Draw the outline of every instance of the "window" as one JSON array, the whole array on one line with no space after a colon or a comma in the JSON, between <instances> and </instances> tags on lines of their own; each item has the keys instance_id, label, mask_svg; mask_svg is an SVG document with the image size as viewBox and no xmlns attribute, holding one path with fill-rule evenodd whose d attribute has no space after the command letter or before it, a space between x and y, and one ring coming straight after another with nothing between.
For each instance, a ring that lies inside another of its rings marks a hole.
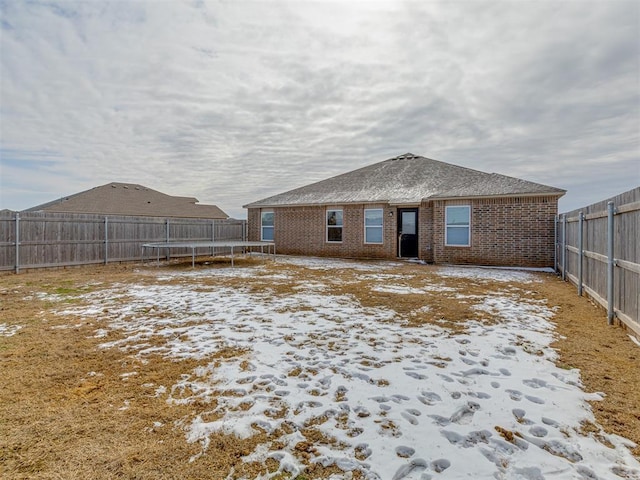
<instances>
[{"instance_id":1,"label":"window","mask_svg":"<svg viewBox=\"0 0 640 480\"><path fill-rule=\"evenodd\" d=\"M261 214L261 241L274 241L274 212L270 211L262 211Z\"/></svg>"},{"instance_id":2,"label":"window","mask_svg":"<svg viewBox=\"0 0 640 480\"><path fill-rule=\"evenodd\" d=\"M383 209L364 209L365 243L375 243L379 244L383 243Z\"/></svg>"},{"instance_id":3,"label":"window","mask_svg":"<svg viewBox=\"0 0 640 480\"><path fill-rule=\"evenodd\" d=\"M445 214L446 229L445 238L445 245L450 246L470 246L470 206L447 206Z\"/></svg>"},{"instance_id":4,"label":"window","mask_svg":"<svg viewBox=\"0 0 640 480\"><path fill-rule=\"evenodd\" d=\"M343 210L327 210L327 242L342 242L343 218Z\"/></svg>"}]
</instances>

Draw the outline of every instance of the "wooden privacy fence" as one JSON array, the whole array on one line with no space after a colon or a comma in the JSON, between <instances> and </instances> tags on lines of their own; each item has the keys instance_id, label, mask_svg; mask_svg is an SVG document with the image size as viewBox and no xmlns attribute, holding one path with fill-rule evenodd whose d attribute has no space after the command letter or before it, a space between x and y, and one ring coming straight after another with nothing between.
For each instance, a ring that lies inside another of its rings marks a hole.
<instances>
[{"instance_id":1,"label":"wooden privacy fence","mask_svg":"<svg viewBox=\"0 0 640 480\"><path fill-rule=\"evenodd\" d=\"M616 317L640 338L640 186L611 199L560 215L556 220L556 270L577 286L579 296L585 293L607 310L609 324L613 324Z\"/></svg>"},{"instance_id":2,"label":"wooden privacy fence","mask_svg":"<svg viewBox=\"0 0 640 480\"><path fill-rule=\"evenodd\" d=\"M107 216L84 214L28 212L19 213L6 211L0 213L0 271L14 270L17 274L22 269L56 267L141 260L143 244L153 242L165 242L231 240L246 240L246 220L216 220L181 218L136 217L126 216ZM170 252L171 257L191 256L191 249L175 249ZM220 253L209 249L200 249L198 255Z\"/></svg>"}]
</instances>

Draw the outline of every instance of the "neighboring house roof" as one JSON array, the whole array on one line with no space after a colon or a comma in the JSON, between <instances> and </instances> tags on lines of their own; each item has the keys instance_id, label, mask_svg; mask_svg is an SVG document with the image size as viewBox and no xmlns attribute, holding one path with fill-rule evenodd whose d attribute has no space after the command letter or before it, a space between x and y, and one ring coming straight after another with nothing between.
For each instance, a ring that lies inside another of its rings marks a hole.
<instances>
[{"instance_id":1,"label":"neighboring house roof","mask_svg":"<svg viewBox=\"0 0 640 480\"><path fill-rule=\"evenodd\" d=\"M460 198L498 196L564 195L564 190L494 173L486 173L407 153L403 155L318 182L248 204L244 208L352 203L416 204L428 199Z\"/></svg>"},{"instance_id":2,"label":"neighboring house roof","mask_svg":"<svg viewBox=\"0 0 640 480\"><path fill-rule=\"evenodd\" d=\"M48 212L111 215L167 217L221 219L225 219L229 216L215 205L199 205L197 198L171 196L138 184L118 183L114 182L97 187L25 210L30 212L41 211Z\"/></svg>"}]
</instances>

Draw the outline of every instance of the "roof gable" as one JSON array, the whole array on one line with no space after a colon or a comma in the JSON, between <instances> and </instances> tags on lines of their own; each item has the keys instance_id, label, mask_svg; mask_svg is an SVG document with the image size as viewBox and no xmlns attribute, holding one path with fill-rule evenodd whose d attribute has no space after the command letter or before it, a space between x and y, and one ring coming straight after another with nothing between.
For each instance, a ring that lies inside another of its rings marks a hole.
<instances>
[{"instance_id":1,"label":"roof gable","mask_svg":"<svg viewBox=\"0 0 640 480\"><path fill-rule=\"evenodd\" d=\"M485 196L548 195L562 196L565 190L494 173L487 173L407 153L393 158L261 200L244 206L248 208L271 206L330 204L345 203L370 203L375 202L397 204L419 203L426 199L457 197L461 198Z\"/></svg>"},{"instance_id":2,"label":"roof gable","mask_svg":"<svg viewBox=\"0 0 640 480\"><path fill-rule=\"evenodd\" d=\"M193 197L185 197L171 196L137 184L112 182L98 187L31 208L25 211L40 211L64 213L77 213L109 215L153 216L168 217L193 218L224 219L229 218L221 209L214 205L199 205L197 199Z\"/></svg>"}]
</instances>

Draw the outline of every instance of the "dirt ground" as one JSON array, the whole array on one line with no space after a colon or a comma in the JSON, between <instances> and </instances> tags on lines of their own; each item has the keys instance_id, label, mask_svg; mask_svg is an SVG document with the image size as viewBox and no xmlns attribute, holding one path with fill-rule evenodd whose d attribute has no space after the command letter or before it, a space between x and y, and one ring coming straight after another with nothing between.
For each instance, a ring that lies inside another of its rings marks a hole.
<instances>
[{"instance_id":1,"label":"dirt ground","mask_svg":"<svg viewBox=\"0 0 640 480\"><path fill-rule=\"evenodd\" d=\"M189 463L190 458L200 452L200 446L187 443L183 430L175 425L175 419L191 416L198 405L168 405L164 399L144 393L146 384L167 384L198 365L194 360L170 361L152 357L142 360L118 349L98 349L101 339L94 336L98 324L52 314L52 301L41 293L61 295L70 303L79 301L73 296L97 288L107 288L110 284L154 281L144 270L157 267L134 265L113 265L30 272L18 275L8 274L0 276L0 324L23 326L13 336L0 336L0 373L3 384L0 390L0 477L10 479L126 478L135 479L225 479L232 467L239 474L255 475L259 471L239 460L264 440L262 433L246 440L219 435L213 436L207 454ZM557 326L558 339L553 346L559 353L559 366L580 369L585 391L605 393L604 401L591 402L597 421L609 433L621 435L640 445L640 348L630 340L623 328L607 326L606 313L585 298L577 296L574 287L549 274L542 274L544 281L526 287L558 308L554 321ZM451 329L460 328L468 313L465 306L442 301L435 295L428 300L436 317L447 319ZM382 294L376 297L359 298L362 303L392 306L398 311L414 309L425 302L424 296L404 296L400 305L397 298ZM407 264L397 266L398 271L432 275L437 267ZM333 471L317 466L316 470L307 472L304 478L327 478ZM298 275L316 276L337 274L300 269ZM479 292L492 286L469 282L467 288ZM358 297L360 290L355 283L344 291ZM180 270L190 268L190 263L160 267ZM222 361L236 352L222 351L215 355ZM596 425L583 425L586 432L598 433ZM126 380L122 374L134 370L139 374ZM238 260L239 269L255 260ZM631 451L640 459L640 446ZM460 279L446 279L449 283L465 281ZM420 318L417 322L430 322L431 318ZM195 268L217 268L200 264ZM267 268L278 268L277 262Z\"/></svg>"}]
</instances>

